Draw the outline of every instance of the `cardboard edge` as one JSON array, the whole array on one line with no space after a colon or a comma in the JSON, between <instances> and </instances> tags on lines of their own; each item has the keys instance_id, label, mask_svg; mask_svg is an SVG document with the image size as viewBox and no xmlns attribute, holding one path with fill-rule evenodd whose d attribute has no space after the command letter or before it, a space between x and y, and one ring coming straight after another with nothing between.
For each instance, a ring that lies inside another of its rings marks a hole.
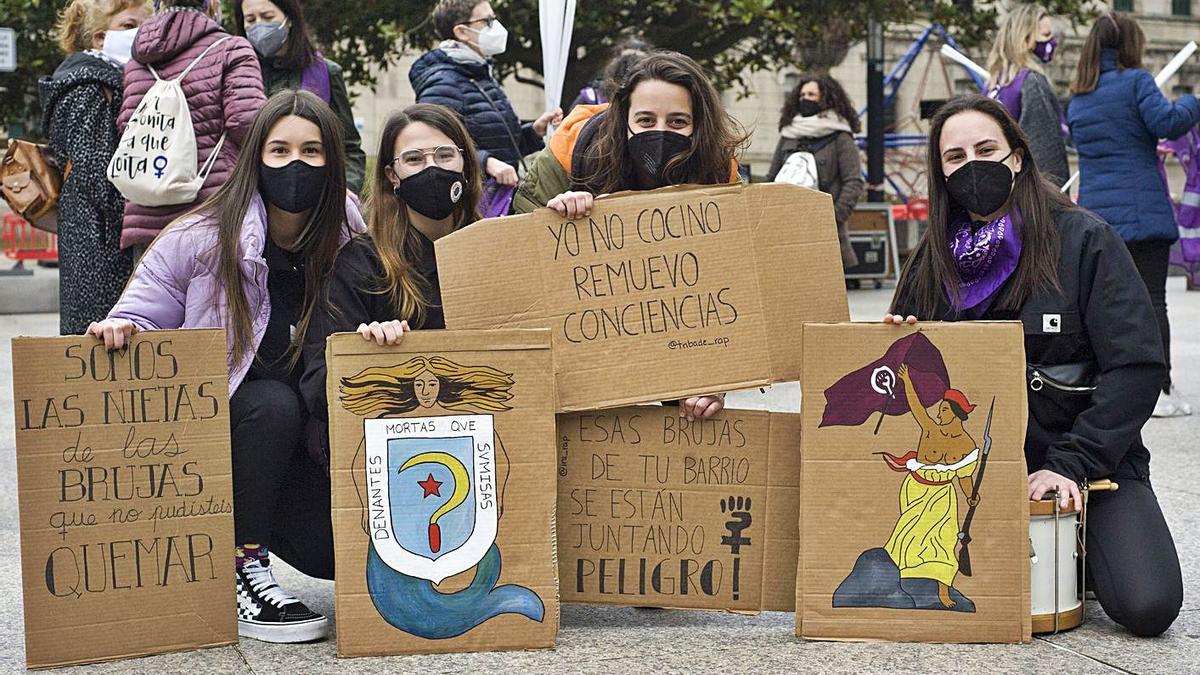
<instances>
[{"instance_id":1,"label":"cardboard edge","mask_svg":"<svg viewBox=\"0 0 1200 675\"><path fill-rule=\"evenodd\" d=\"M334 333L326 338L327 351L326 355L327 361L336 355L359 354L396 354L444 351L445 342L452 339L465 347L456 347L455 351L487 350L492 351L512 351L551 348L550 330L546 328L509 328L482 330L417 330L407 334L398 345L381 347L374 342L365 340L355 332Z\"/></svg>"},{"instance_id":2,"label":"cardboard edge","mask_svg":"<svg viewBox=\"0 0 1200 675\"><path fill-rule=\"evenodd\" d=\"M133 652L104 657L99 659L81 659L58 661L42 664L32 664L26 659L26 669L41 671L83 665L104 663L163 655L167 654L184 653L206 649L219 648L232 646L236 647L239 643L239 639L235 636L232 640L201 644L203 645L175 646L169 647L163 650L150 652Z\"/></svg>"}]
</instances>

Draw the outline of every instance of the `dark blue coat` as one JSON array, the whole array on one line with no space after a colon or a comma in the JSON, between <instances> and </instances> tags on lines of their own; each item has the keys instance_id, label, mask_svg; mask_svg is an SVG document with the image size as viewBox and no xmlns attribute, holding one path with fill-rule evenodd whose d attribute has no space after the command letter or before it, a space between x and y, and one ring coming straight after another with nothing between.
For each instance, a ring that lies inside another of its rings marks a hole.
<instances>
[{"instance_id":1,"label":"dark blue coat","mask_svg":"<svg viewBox=\"0 0 1200 675\"><path fill-rule=\"evenodd\" d=\"M1159 138L1176 139L1200 121L1200 101L1190 95L1182 96L1172 104L1161 92L1150 73L1141 69L1118 69L1115 50L1103 49L1101 56L1101 73L1098 85L1094 92L1075 96L1069 104L1068 121L1072 137L1079 152L1081 179L1079 189L1080 205L1096 213L1113 226L1124 241L1157 240L1175 241L1179 236L1167 189L1160 174L1156 151Z\"/></svg>"},{"instance_id":2,"label":"dark blue coat","mask_svg":"<svg viewBox=\"0 0 1200 675\"><path fill-rule=\"evenodd\" d=\"M478 148L481 169L485 169L487 159L493 156L515 167L523 156L539 151L544 147L544 142L533 130L531 123L522 124L505 93L493 76L490 64L475 64L461 63L452 59L441 49L435 49L421 56L410 69L409 78L418 102L445 105L462 115L468 131Z\"/></svg>"}]
</instances>

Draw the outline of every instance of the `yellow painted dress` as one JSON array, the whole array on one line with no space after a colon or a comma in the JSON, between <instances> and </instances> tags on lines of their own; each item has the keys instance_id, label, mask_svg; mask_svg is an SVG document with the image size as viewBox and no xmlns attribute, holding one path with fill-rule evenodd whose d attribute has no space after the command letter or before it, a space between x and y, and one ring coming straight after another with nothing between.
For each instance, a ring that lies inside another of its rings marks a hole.
<instances>
[{"instance_id":1,"label":"yellow painted dress","mask_svg":"<svg viewBox=\"0 0 1200 675\"><path fill-rule=\"evenodd\" d=\"M951 587L959 568L955 553L959 531L957 494L955 484L959 479L973 475L977 465L978 449L952 466L910 464L909 468L923 479L937 485L930 485L919 482L911 473L905 477L900 490L900 516L886 547L886 551L899 569L901 578L930 578Z\"/></svg>"}]
</instances>

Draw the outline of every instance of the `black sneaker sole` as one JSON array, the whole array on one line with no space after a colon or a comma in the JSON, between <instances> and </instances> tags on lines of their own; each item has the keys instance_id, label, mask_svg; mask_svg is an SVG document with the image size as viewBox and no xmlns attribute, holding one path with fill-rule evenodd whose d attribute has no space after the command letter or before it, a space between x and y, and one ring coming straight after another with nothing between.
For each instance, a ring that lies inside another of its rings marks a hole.
<instances>
[{"instance_id":1,"label":"black sneaker sole","mask_svg":"<svg viewBox=\"0 0 1200 675\"><path fill-rule=\"evenodd\" d=\"M282 623L274 622L258 622L249 620L239 619L238 624L238 632L240 637L250 638L271 643L298 643L315 641L325 638L328 632L328 620L325 616L307 621Z\"/></svg>"}]
</instances>

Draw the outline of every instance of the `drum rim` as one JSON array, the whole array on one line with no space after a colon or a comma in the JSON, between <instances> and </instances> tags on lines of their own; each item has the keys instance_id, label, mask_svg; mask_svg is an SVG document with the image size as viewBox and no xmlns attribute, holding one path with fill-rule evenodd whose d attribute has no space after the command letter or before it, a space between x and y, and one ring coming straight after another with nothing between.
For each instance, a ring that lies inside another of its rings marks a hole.
<instances>
[{"instance_id":1,"label":"drum rim","mask_svg":"<svg viewBox=\"0 0 1200 675\"><path fill-rule=\"evenodd\" d=\"M1055 504L1056 500L1050 499L1034 501L1029 501L1030 516L1051 516L1055 515ZM1074 503L1073 499L1068 502L1068 509L1059 509L1059 517L1078 517L1080 512L1070 508Z\"/></svg>"},{"instance_id":2,"label":"drum rim","mask_svg":"<svg viewBox=\"0 0 1200 675\"><path fill-rule=\"evenodd\" d=\"M1059 611L1058 632L1074 629L1082 625L1084 617L1084 605L1082 601L1077 607ZM1050 613L1032 615L1032 634L1038 634L1055 633L1055 613Z\"/></svg>"}]
</instances>

